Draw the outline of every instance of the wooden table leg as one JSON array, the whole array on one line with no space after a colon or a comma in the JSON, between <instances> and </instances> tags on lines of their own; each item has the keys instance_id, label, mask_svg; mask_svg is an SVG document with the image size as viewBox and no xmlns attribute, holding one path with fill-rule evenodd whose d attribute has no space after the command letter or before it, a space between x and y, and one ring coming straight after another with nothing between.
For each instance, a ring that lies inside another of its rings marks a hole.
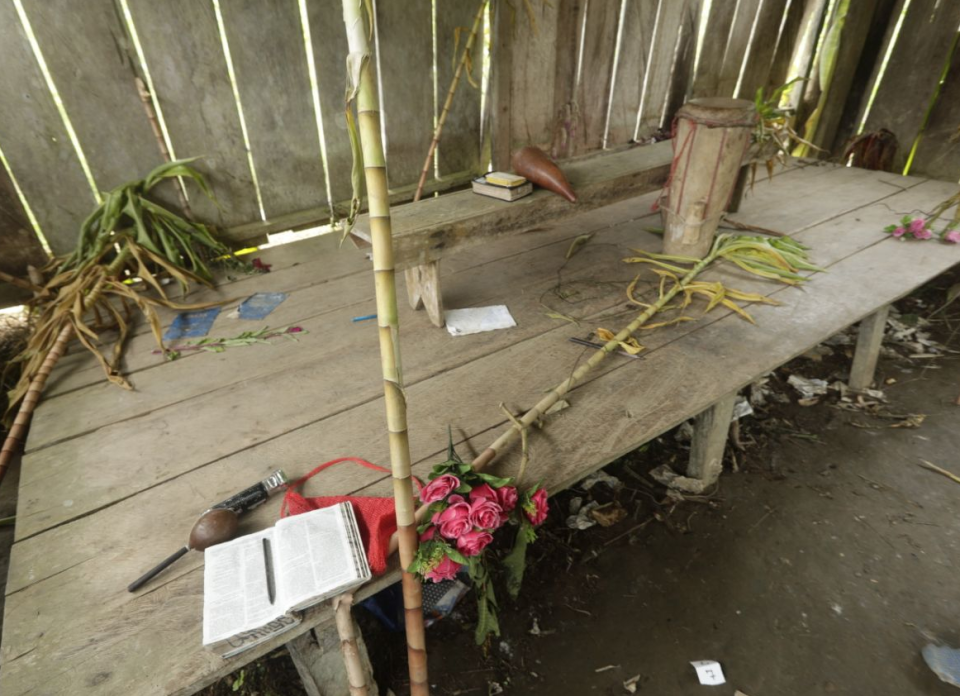
<instances>
[{"instance_id":1,"label":"wooden table leg","mask_svg":"<svg viewBox=\"0 0 960 696\"><path fill-rule=\"evenodd\" d=\"M301 678L304 688L308 696L354 696L365 691L359 691L354 684L351 690L350 678L344 664L344 657L341 653L341 640L335 621L329 621L291 640L286 646ZM373 694L379 693L372 677L372 669L366 647L358 628L349 613L349 605L347 605L347 619L352 626L355 645L366 674L366 693ZM354 674L353 679L356 684L357 678Z\"/></svg>"},{"instance_id":2,"label":"wooden table leg","mask_svg":"<svg viewBox=\"0 0 960 696\"><path fill-rule=\"evenodd\" d=\"M411 307L416 310L425 308L432 323L438 327L443 327L445 323L443 311L443 304L439 278L439 261L435 261L408 268L404 271L408 298Z\"/></svg>"},{"instance_id":3,"label":"wooden table leg","mask_svg":"<svg viewBox=\"0 0 960 696\"><path fill-rule=\"evenodd\" d=\"M654 479L671 488L694 494L701 494L714 485L722 472L723 464L723 457L738 392L733 392L722 399L695 417L694 422L690 457L685 476L677 474L666 464L650 472Z\"/></svg>"},{"instance_id":4,"label":"wooden table leg","mask_svg":"<svg viewBox=\"0 0 960 696\"><path fill-rule=\"evenodd\" d=\"M863 391L869 388L873 382L890 306L886 305L861 321L849 379L849 388L853 391Z\"/></svg>"}]
</instances>

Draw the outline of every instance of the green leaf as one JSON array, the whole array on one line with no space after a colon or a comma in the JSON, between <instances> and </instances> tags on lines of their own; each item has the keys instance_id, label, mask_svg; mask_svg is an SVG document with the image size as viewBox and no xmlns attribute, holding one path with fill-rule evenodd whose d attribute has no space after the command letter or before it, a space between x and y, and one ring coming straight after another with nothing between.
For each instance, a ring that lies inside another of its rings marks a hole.
<instances>
[{"instance_id":1,"label":"green leaf","mask_svg":"<svg viewBox=\"0 0 960 696\"><path fill-rule=\"evenodd\" d=\"M566 253L565 257L568 261L573 256L580 251L580 249L590 241L594 235L592 233L586 234L576 237L570 245Z\"/></svg>"},{"instance_id":2,"label":"green leaf","mask_svg":"<svg viewBox=\"0 0 960 696\"><path fill-rule=\"evenodd\" d=\"M498 488L512 484L513 479L508 477L499 477L483 472L477 472L476 474L479 478L493 487Z\"/></svg>"},{"instance_id":3,"label":"green leaf","mask_svg":"<svg viewBox=\"0 0 960 696\"><path fill-rule=\"evenodd\" d=\"M533 531L532 524L523 516L516 538L513 549L503 559L502 563L506 577L506 586L510 597L517 600L521 587L525 571L527 546L530 540L527 530Z\"/></svg>"},{"instance_id":4,"label":"green leaf","mask_svg":"<svg viewBox=\"0 0 960 696\"><path fill-rule=\"evenodd\" d=\"M452 546L446 545L446 553L449 558L455 562L465 566L469 564L469 559L460 552Z\"/></svg>"}]
</instances>

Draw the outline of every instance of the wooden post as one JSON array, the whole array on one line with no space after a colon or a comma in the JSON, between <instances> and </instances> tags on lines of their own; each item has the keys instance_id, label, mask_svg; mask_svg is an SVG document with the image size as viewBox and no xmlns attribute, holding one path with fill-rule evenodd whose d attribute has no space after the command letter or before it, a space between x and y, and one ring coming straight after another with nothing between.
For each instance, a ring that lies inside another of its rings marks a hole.
<instances>
[{"instance_id":1,"label":"wooden post","mask_svg":"<svg viewBox=\"0 0 960 696\"><path fill-rule=\"evenodd\" d=\"M749 144L756 117L753 102L726 98L694 99L679 110L677 121L673 168L668 196L661 203L664 219L664 253L671 255L702 258L710 251L718 224L728 205Z\"/></svg>"},{"instance_id":2,"label":"wooden post","mask_svg":"<svg viewBox=\"0 0 960 696\"><path fill-rule=\"evenodd\" d=\"M414 310L425 308L432 323L438 327L443 327L445 323L443 308L442 293L440 288L439 269L439 261L434 261L405 269L405 278L409 303Z\"/></svg>"},{"instance_id":3,"label":"wooden post","mask_svg":"<svg viewBox=\"0 0 960 696\"><path fill-rule=\"evenodd\" d=\"M869 388L873 382L890 306L886 305L860 321L858 337L850 373L849 388L854 391L863 391Z\"/></svg>"},{"instance_id":4,"label":"wooden post","mask_svg":"<svg viewBox=\"0 0 960 696\"><path fill-rule=\"evenodd\" d=\"M722 399L695 417L690 459L687 468L687 476L702 481L705 487L715 483L722 472L722 463L731 421L738 392L733 392Z\"/></svg>"}]
</instances>

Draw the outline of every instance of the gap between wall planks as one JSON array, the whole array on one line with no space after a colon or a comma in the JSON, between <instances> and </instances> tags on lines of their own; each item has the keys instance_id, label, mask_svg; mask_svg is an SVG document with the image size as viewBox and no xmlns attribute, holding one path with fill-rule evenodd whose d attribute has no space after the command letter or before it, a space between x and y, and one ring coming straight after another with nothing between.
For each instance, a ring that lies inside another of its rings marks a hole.
<instances>
[{"instance_id":1,"label":"gap between wall planks","mask_svg":"<svg viewBox=\"0 0 960 696\"><path fill-rule=\"evenodd\" d=\"M942 87L938 100L931 113L930 118L924 131L910 170L911 174L943 179L957 183L960 178L960 44L954 50L946 79Z\"/></svg>"},{"instance_id":2,"label":"gap between wall planks","mask_svg":"<svg viewBox=\"0 0 960 696\"><path fill-rule=\"evenodd\" d=\"M79 680L81 684L105 664L116 665L115 677L105 686L116 685L118 679L125 685L132 668L116 658L120 651L147 650L159 640L166 641L163 648L171 663L178 665L177 673L183 675L200 675L217 668L212 659L203 659L202 651L191 650L188 641L168 641L166 633L159 634L155 629L160 618L165 617L161 625L169 632L195 628L196 614L195 606L199 599L196 590L201 583L196 567L200 559L190 559L191 567L173 577L149 598L138 598L125 609L112 604L101 607L94 601L96 616L91 617L94 622L105 629L104 640L80 654L69 650L70 645L80 637L77 633L68 631L58 616L43 616L41 620L52 632L36 645L35 657L57 650L70 654L69 662L62 664L64 678L58 679L57 674L49 675L48 685L52 687L68 678ZM36 605L43 602L45 592L56 592L56 587L67 583L81 590L101 592L101 586L88 587L89 581L97 571L97 546L111 549L118 563L134 565L141 559L137 557L131 561L118 542L130 548L133 556L140 552L132 544L141 534L148 533L149 520L143 515L129 513L138 509L136 498L117 503L115 511L105 510L97 515L74 523L85 526L101 524L105 534L90 534L90 544L78 549L76 544L70 545L69 528L63 528L49 532L48 540L56 540L63 551L63 559L59 554L43 551L39 545L41 538L21 545L18 553L23 553L31 546L43 555L34 560L55 558L58 563L62 563L62 573L58 579L38 582L18 593L18 604L22 606L28 601ZM239 473L254 478L276 461L285 461L288 454L274 447L265 447L272 453L251 451L240 457L235 457L229 462L225 460L164 484L154 495L163 493L162 499L153 501L162 508L168 501L177 511L170 519L182 519L188 516L188 510L203 504L201 498L205 495L215 496L231 480L227 472ZM774 327L767 327L768 320L775 324L778 310L781 314L786 310L771 308L757 329L749 328L764 337L765 345L775 346L780 337ZM842 258L855 249L844 250L843 236L835 235L836 224L832 222L817 230L817 240L831 239L840 247L830 255L832 259ZM328 428L320 434L325 449L336 449L349 441L347 433ZM620 389L635 388L634 383L624 384L621 375L612 375L597 384L594 390ZM108 625L103 621L122 621L122 615L136 618L136 624L124 623L130 631L106 631ZM113 514L120 517L128 516L133 529L120 529L120 525L106 524ZM18 660L14 659L9 664L12 670L5 675L5 679L13 679L16 672L23 673L27 665L17 665ZM22 555L14 566L24 572L33 565ZM714 338L721 327L711 321L708 326L700 327ZM706 350L717 347L715 343L704 339L694 344ZM162 535L174 536L175 523L156 531ZM660 355L667 351L650 352L655 365L662 365ZM832 279L842 277L842 272L819 277L829 284ZM609 408L622 408L620 398L610 398ZM13 626L21 625L21 630L28 630L30 621L8 622ZM545 438L540 444L549 448L556 445L552 438ZM675 386L670 380L664 381L660 372L659 383L666 388ZM65 612L68 607L47 603L54 611ZM566 443L571 434L565 430L556 434ZM328 490L345 491L343 479L335 476L341 485ZM382 491L382 483L366 489L370 492ZM685 386L693 394L701 384ZM723 344L726 352L734 348L729 341ZM565 471L557 480L561 481L573 473ZM850 319L847 315L834 318L834 322ZM642 399L648 399L651 392L644 389ZM852 258L846 266L856 265L858 259ZM736 341L742 341L741 332L737 332ZM845 219L851 220L858 215L858 211ZM451 400L458 396L455 392L448 395ZM924 253L921 246L911 248ZM369 409L377 408L379 404L373 403ZM589 398L589 393L584 393L583 398ZM324 482L325 489L332 484ZM665 421L659 425L669 427ZM422 452L429 457L431 452ZM546 461L542 456L538 461ZM199 653L199 657L189 657ZM876 253L871 258L876 260Z\"/></svg>"},{"instance_id":3,"label":"gap between wall planks","mask_svg":"<svg viewBox=\"0 0 960 696\"><path fill-rule=\"evenodd\" d=\"M193 0L127 0L153 83L177 157L199 157L194 166L206 176L221 207L221 212L193 184L186 185L191 208L198 220L230 226L259 218L256 192L247 159L240 122L224 58L213 3Z\"/></svg>"},{"instance_id":4,"label":"gap between wall planks","mask_svg":"<svg viewBox=\"0 0 960 696\"><path fill-rule=\"evenodd\" d=\"M894 171L902 171L913 144L920 131L927 108L937 88L943 68L960 25L960 2L944 2L940 0L912 0L866 122L865 132L885 128L896 134L899 146L894 163ZM902 8L901 0L890 23L891 31ZM878 62L871 84L875 81L879 66ZM860 109L861 115L867 106L864 102Z\"/></svg>"},{"instance_id":5,"label":"gap between wall planks","mask_svg":"<svg viewBox=\"0 0 960 696\"><path fill-rule=\"evenodd\" d=\"M65 253L74 247L79 224L89 213L95 201L62 121L33 54L13 2L1 2L0 7L0 102L0 146L25 196L30 203L43 234L55 253Z\"/></svg>"}]
</instances>

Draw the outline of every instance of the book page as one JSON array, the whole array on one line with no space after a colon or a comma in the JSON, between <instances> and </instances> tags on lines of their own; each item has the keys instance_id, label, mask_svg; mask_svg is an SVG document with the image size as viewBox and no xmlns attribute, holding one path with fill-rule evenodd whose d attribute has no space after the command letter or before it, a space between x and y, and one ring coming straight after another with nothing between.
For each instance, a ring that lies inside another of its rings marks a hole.
<instances>
[{"instance_id":1,"label":"book page","mask_svg":"<svg viewBox=\"0 0 960 696\"><path fill-rule=\"evenodd\" d=\"M351 542L354 536L345 523L343 507L339 505L285 518L276 524L276 570L279 601L288 609L311 603L359 582L364 576L358 568Z\"/></svg>"},{"instance_id":2,"label":"book page","mask_svg":"<svg viewBox=\"0 0 960 696\"><path fill-rule=\"evenodd\" d=\"M268 539L273 547L274 529L269 529L262 532L241 537L232 541L210 547L205 552L203 630L203 644L209 645L232 637L244 631L258 628L279 617L285 612L279 602L270 603L267 580L267 568L263 540Z\"/></svg>"}]
</instances>

